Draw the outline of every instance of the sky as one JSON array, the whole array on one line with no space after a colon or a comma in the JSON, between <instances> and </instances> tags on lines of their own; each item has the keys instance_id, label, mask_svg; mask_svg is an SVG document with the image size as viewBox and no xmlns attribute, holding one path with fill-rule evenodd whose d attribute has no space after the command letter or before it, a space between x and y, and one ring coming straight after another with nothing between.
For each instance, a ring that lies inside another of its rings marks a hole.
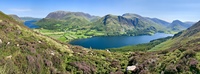
<instances>
[{"instance_id":1,"label":"sky","mask_svg":"<svg viewBox=\"0 0 200 74\"><path fill-rule=\"evenodd\" d=\"M196 22L200 20L200 0L0 0L0 11L1 11L7 14L15 14L21 17L27 16L32 17L44 18L45 17L51 12L61 10L66 11L77 12L81 12L88 13L92 15L103 16L109 14L117 15L121 15L125 13L131 13L138 14L145 17L158 18L166 21L171 22L175 20L187 21Z\"/></svg>"}]
</instances>

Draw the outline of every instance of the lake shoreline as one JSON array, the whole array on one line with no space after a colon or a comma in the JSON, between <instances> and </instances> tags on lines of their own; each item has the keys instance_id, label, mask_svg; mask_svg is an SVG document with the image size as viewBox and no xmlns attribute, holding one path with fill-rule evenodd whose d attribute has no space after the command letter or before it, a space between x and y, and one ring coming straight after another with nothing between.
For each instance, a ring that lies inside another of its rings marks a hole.
<instances>
[{"instance_id":1,"label":"lake shoreline","mask_svg":"<svg viewBox=\"0 0 200 74\"><path fill-rule=\"evenodd\" d=\"M173 34L157 33L154 34L154 35L148 35L132 36L93 36L90 38L79 39L73 40L69 42L68 43L72 45L76 45L81 46L87 48L99 49L103 50L101 49L105 50L103 49L117 48L130 45L135 45L141 43L147 43L152 40L165 37L169 36L173 36ZM99 43L98 41L95 41L95 39L101 39L100 42L100 44ZM113 41L111 40L116 41L116 40L120 42L118 42L110 43ZM89 41L92 40L91 43L87 43L88 39ZM121 44L115 44L117 43L123 43ZM142 41L137 41L137 39L140 40ZM102 41L102 40L105 41L103 43ZM100 45L101 45L103 46L97 46ZM156 35L157 36L153 36L155 35ZM150 40L149 38L150 36ZM126 41L127 39L127 43ZM109 41L110 40L112 41ZM132 41L134 42L131 42ZM112 46L109 46L110 45Z\"/></svg>"}]
</instances>

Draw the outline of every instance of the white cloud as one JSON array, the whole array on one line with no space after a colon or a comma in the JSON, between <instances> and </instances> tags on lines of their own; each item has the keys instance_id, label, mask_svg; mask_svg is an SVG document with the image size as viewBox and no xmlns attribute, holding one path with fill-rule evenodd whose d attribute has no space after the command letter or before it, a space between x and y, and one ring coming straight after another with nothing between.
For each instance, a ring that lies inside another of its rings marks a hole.
<instances>
[{"instance_id":1,"label":"white cloud","mask_svg":"<svg viewBox=\"0 0 200 74\"><path fill-rule=\"evenodd\" d=\"M14 9L9 9L10 11L17 12L24 12L33 11L31 9L23 8L12 8Z\"/></svg>"}]
</instances>

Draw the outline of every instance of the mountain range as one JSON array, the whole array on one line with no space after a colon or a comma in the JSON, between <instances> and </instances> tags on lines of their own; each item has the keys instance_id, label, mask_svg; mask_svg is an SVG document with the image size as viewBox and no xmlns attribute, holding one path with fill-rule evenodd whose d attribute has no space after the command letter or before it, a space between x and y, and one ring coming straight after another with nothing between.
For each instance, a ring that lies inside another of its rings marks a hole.
<instances>
[{"instance_id":1,"label":"mountain range","mask_svg":"<svg viewBox=\"0 0 200 74\"><path fill-rule=\"evenodd\" d=\"M95 30L98 32L103 33L104 36L121 35L138 35L149 34L153 34L157 32L173 33L175 32L176 33L180 31L184 30L191 26L194 23L186 23L176 20L171 23L165 21L160 19L154 18L149 18L145 17L135 14L130 13L126 13L121 16L114 15L110 14L103 16L104 17L93 16L89 14L81 12L77 12L61 11L57 11L49 13L45 18L44 18L38 22L36 24L42 28L52 30L74 30L74 28L82 29L87 29L88 31Z\"/></svg>"}]
</instances>

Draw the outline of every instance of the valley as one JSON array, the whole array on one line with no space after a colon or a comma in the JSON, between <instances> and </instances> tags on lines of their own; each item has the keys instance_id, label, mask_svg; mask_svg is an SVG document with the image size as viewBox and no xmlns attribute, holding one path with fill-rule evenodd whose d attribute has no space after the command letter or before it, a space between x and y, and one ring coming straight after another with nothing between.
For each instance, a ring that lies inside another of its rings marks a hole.
<instances>
[{"instance_id":1,"label":"valley","mask_svg":"<svg viewBox=\"0 0 200 74\"><path fill-rule=\"evenodd\" d=\"M69 0L58 1L52 0L20 0L16 1L8 0L0 1L0 74L200 74L200 21L198 13L200 8L200 1L194 0L195 1L180 0L155 1L135 0L83 0Z\"/></svg>"},{"instance_id":2,"label":"valley","mask_svg":"<svg viewBox=\"0 0 200 74\"><path fill-rule=\"evenodd\" d=\"M57 11L49 13L45 18L44 18L35 23L37 25L41 28L34 31L36 31L44 34L57 39L63 42L69 42L73 40L80 39L88 38L96 36L129 36L148 35L152 35L156 33L163 33L174 34L182 30L184 30L193 24L194 23L187 24L183 22L176 20L179 22L177 23L173 23L175 22L169 23L167 22L159 19L142 17L142 16L135 14L128 13L124 14L121 16L112 15L110 14L103 17L93 16L89 14L81 12ZM57 32L65 32L62 34L53 34ZM48 33L46 32L55 32L53 33ZM177 25L177 27L175 26L170 26L173 25ZM50 30L48 31L42 31L44 30ZM164 23L159 23L161 22L166 22Z\"/></svg>"}]
</instances>

